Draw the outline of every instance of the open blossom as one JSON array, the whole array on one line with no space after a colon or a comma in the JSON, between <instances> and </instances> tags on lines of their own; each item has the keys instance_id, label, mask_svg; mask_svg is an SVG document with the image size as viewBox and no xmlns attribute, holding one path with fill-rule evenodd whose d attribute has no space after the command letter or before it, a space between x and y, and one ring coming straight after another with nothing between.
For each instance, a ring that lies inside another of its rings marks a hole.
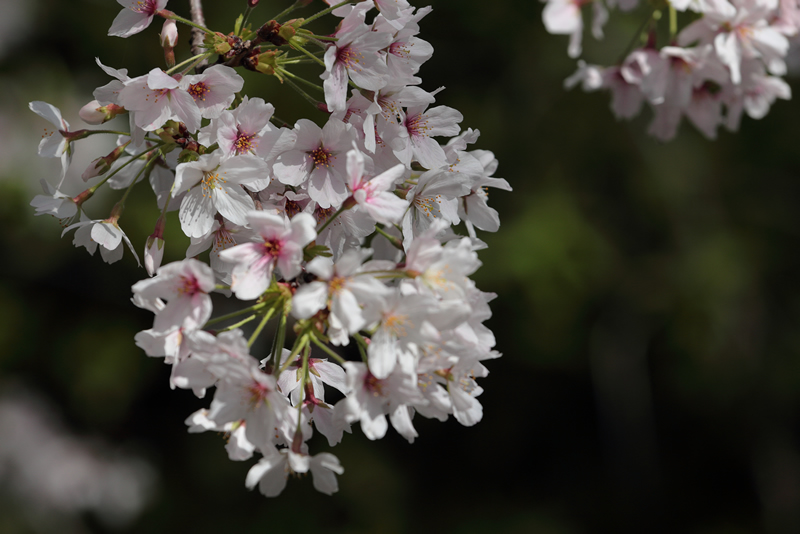
<instances>
[{"instance_id":1,"label":"open blossom","mask_svg":"<svg viewBox=\"0 0 800 534\"><path fill-rule=\"evenodd\" d=\"M251 489L258 485L261 493L268 497L277 496L284 490L288 474L303 474L311 471L314 488L318 491L330 495L338 491L338 485L335 474L342 475L344 471L338 459L330 453L320 453L312 457L306 454L295 452L289 449L277 450L269 447L261 460L251 468L247 475L246 486Z\"/></svg>"},{"instance_id":2,"label":"open blossom","mask_svg":"<svg viewBox=\"0 0 800 534\"><path fill-rule=\"evenodd\" d=\"M92 256L99 244L102 259L108 263L113 263L122 258L123 252L122 242L124 242L135 257L137 264L141 265L137 254L126 234L121 230L115 217L103 220L90 220L82 215L82 220L67 227L62 231L62 236L71 230L77 230L73 242L76 246L84 246Z\"/></svg>"},{"instance_id":3,"label":"open blossom","mask_svg":"<svg viewBox=\"0 0 800 534\"><path fill-rule=\"evenodd\" d=\"M300 273L303 256L303 247L316 238L315 221L310 215L303 213L297 214L289 221L279 216L264 212L252 211L247 214L247 222L256 233L255 242L241 244L221 252L220 256L224 261L235 263L232 273L231 289L238 298L245 300L255 299L263 293L269 285L273 270L276 266L285 279L292 279Z\"/></svg>"},{"instance_id":4,"label":"open blossom","mask_svg":"<svg viewBox=\"0 0 800 534\"><path fill-rule=\"evenodd\" d=\"M167 121L173 119L184 123L190 131L195 131L200 128L201 112L194 98L188 91L188 86L160 69L156 68L150 71L148 75L130 79L119 92L118 97L119 104L128 110L136 112L135 117L136 125L146 131L153 131L161 127Z\"/></svg>"},{"instance_id":5,"label":"open blossom","mask_svg":"<svg viewBox=\"0 0 800 534\"><path fill-rule=\"evenodd\" d=\"M161 10L165 8L168 0L116 0L123 8L114 20L108 32L108 36L128 37L144 30L150 25L154 16Z\"/></svg>"},{"instance_id":6,"label":"open blossom","mask_svg":"<svg viewBox=\"0 0 800 534\"><path fill-rule=\"evenodd\" d=\"M243 88L244 80L233 68L222 65L213 65L198 75L185 76L181 81L187 92L193 98L203 118L216 118L232 104L236 94Z\"/></svg>"},{"instance_id":7,"label":"open blossom","mask_svg":"<svg viewBox=\"0 0 800 534\"><path fill-rule=\"evenodd\" d=\"M40 142L38 152L41 157L56 157L61 159L62 166L61 181L63 181L72 158L72 151L69 141L62 132L69 133L69 123L63 119L60 110L54 106L45 102L37 101L29 102L29 109L52 124L56 128L52 130L45 129L44 133Z\"/></svg>"},{"instance_id":8,"label":"open blossom","mask_svg":"<svg viewBox=\"0 0 800 534\"><path fill-rule=\"evenodd\" d=\"M365 175L365 158L358 150L350 150L347 155L348 186L352 192L354 200L377 222L385 224L394 224L400 221L408 206L408 202L392 194L396 183L405 175L407 170L401 163L374 177L368 179Z\"/></svg>"},{"instance_id":9,"label":"open blossom","mask_svg":"<svg viewBox=\"0 0 800 534\"><path fill-rule=\"evenodd\" d=\"M252 199L241 186L255 181L268 171L265 162L259 158L250 155L231 158L221 162L219 152L201 156L197 161L179 164L176 171L173 197L184 191L189 190L181 203L179 216L184 233L190 237L201 237L209 233L217 212L235 224L242 225L247 224L247 212L256 208Z\"/></svg>"}]
</instances>

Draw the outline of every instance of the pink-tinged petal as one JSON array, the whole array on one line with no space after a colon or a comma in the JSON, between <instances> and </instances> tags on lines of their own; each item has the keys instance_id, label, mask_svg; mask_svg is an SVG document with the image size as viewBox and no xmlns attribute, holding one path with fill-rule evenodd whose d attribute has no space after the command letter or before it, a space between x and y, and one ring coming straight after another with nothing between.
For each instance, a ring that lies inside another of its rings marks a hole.
<instances>
[{"instance_id":1,"label":"pink-tinged petal","mask_svg":"<svg viewBox=\"0 0 800 534\"><path fill-rule=\"evenodd\" d=\"M441 146L433 139L429 137L412 137L411 141L413 148L413 152L415 157L420 164L427 169L437 169L448 164L445 153Z\"/></svg>"},{"instance_id":2,"label":"pink-tinged petal","mask_svg":"<svg viewBox=\"0 0 800 534\"><path fill-rule=\"evenodd\" d=\"M70 127L63 119L59 109L48 103L41 101L33 101L29 103L29 109L55 126L60 130L66 130Z\"/></svg>"},{"instance_id":3,"label":"pink-tinged petal","mask_svg":"<svg viewBox=\"0 0 800 534\"><path fill-rule=\"evenodd\" d=\"M248 489L252 489L258 484L261 492L266 496L276 496L281 493L286 484L285 460L280 454L273 450L269 452L256 464L251 467L247 474L245 484Z\"/></svg>"},{"instance_id":4,"label":"pink-tinged petal","mask_svg":"<svg viewBox=\"0 0 800 534\"><path fill-rule=\"evenodd\" d=\"M394 190L394 185L407 173L407 169L403 164L399 164L391 168L376 176L369 181L376 191L390 191Z\"/></svg>"},{"instance_id":5,"label":"pink-tinged petal","mask_svg":"<svg viewBox=\"0 0 800 534\"><path fill-rule=\"evenodd\" d=\"M235 224L242 226L247 224L247 215L249 211L255 210L255 205L252 198L239 186L235 185L232 187L224 186L220 187L216 187L210 192L217 211L226 218Z\"/></svg>"},{"instance_id":6,"label":"pink-tinged petal","mask_svg":"<svg viewBox=\"0 0 800 534\"><path fill-rule=\"evenodd\" d=\"M169 96L170 106L175 116L186 125L187 129L191 132L195 132L200 129L201 121L201 115L200 110L191 95L181 89L171 90Z\"/></svg>"},{"instance_id":7,"label":"pink-tinged petal","mask_svg":"<svg viewBox=\"0 0 800 534\"><path fill-rule=\"evenodd\" d=\"M390 415L390 420L393 426L398 433L407 439L412 444L414 440L418 435L412 424L409 408L404 405L399 405Z\"/></svg>"},{"instance_id":8,"label":"pink-tinged petal","mask_svg":"<svg viewBox=\"0 0 800 534\"><path fill-rule=\"evenodd\" d=\"M351 190L354 190L361 185L364 173L365 165L364 155L356 149L347 152L347 161L346 165L347 171L347 182Z\"/></svg>"},{"instance_id":9,"label":"pink-tinged petal","mask_svg":"<svg viewBox=\"0 0 800 534\"><path fill-rule=\"evenodd\" d=\"M126 7L119 12L108 31L108 36L116 36L125 38L140 32L148 27L152 20L152 15L136 12Z\"/></svg>"},{"instance_id":10,"label":"pink-tinged petal","mask_svg":"<svg viewBox=\"0 0 800 534\"><path fill-rule=\"evenodd\" d=\"M393 194L384 192L370 198L364 203L364 207L372 218L379 223L388 224L396 224L402 219L409 206L409 203Z\"/></svg>"},{"instance_id":11,"label":"pink-tinged petal","mask_svg":"<svg viewBox=\"0 0 800 534\"><path fill-rule=\"evenodd\" d=\"M324 80L323 85L326 103L331 111L342 111L346 110L346 106L348 82L347 68L342 64L336 63L330 72L330 75Z\"/></svg>"},{"instance_id":12,"label":"pink-tinged petal","mask_svg":"<svg viewBox=\"0 0 800 534\"><path fill-rule=\"evenodd\" d=\"M333 296L331 304L331 311L339 320L344 328L351 334L356 332L362 328L365 324L361 308L353 293L345 289L343 289Z\"/></svg>"},{"instance_id":13,"label":"pink-tinged petal","mask_svg":"<svg viewBox=\"0 0 800 534\"><path fill-rule=\"evenodd\" d=\"M317 167L311 173L308 185L308 194L311 199L318 203L320 207L326 209L332 206L339 206L347 198L348 194L347 188L344 182L327 168L321 167Z\"/></svg>"},{"instance_id":14,"label":"pink-tinged petal","mask_svg":"<svg viewBox=\"0 0 800 534\"><path fill-rule=\"evenodd\" d=\"M320 279L328 281L332 279L334 275L334 268L333 261L329 258L319 256L312 259L306 266L306 272L313 274Z\"/></svg>"},{"instance_id":15,"label":"pink-tinged petal","mask_svg":"<svg viewBox=\"0 0 800 534\"><path fill-rule=\"evenodd\" d=\"M205 166L202 162L197 161L179 164L176 169L174 187L172 194L173 198L177 197L181 192L189 190L200 182L203 179Z\"/></svg>"},{"instance_id":16,"label":"pink-tinged petal","mask_svg":"<svg viewBox=\"0 0 800 534\"><path fill-rule=\"evenodd\" d=\"M452 398L454 415L457 421L465 426L472 426L478 423L482 419L483 409L479 401L460 388L456 383L448 382L448 389Z\"/></svg>"},{"instance_id":17,"label":"pink-tinged petal","mask_svg":"<svg viewBox=\"0 0 800 534\"><path fill-rule=\"evenodd\" d=\"M38 147L38 155L41 157L49 157L47 158L61 157L67 145L63 136L59 132L54 132L52 135L42 138Z\"/></svg>"},{"instance_id":18,"label":"pink-tinged petal","mask_svg":"<svg viewBox=\"0 0 800 534\"><path fill-rule=\"evenodd\" d=\"M379 328L372 338L368 350L368 363L370 371L376 378L383 379L388 377L394 369L397 361L396 340L385 328Z\"/></svg>"},{"instance_id":19,"label":"pink-tinged petal","mask_svg":"<svg viewBox=\"0 0 800 534\"><path fill-rule=\"evenodd\" d=\"M279 155L276 160L273 166L273 171L276 177L281 183L292 186L297 186L301 184L306 180L313 165L310 157L304 152L297 150L290 150Z\"/></svg>"},{"instance_id":20,"label":"pink-tinged petal","mask_svg":"<svg viewBox=\"0 0 800 534\"><path fill-rule=\"evenodd\" d=\"M210 230L213 224L216 211L211 197L203 195L202 188L195 188L188 192L181 203L179 214L179 219L181 223L181 228L188 237L201 237L207 234Z\"/></svg>"},{"instance_id":21,"label":"pink-tinged petal","mask_svg":"<svg viewBox=\"0 0 800 534\"><path fill-rule=\"evenodd\" d=\"M91 231L91 236L93 240L103 247L109 250L114 250L120 245L122 238L122 232L116 227L112 223L98 223L93 225Z\"/></svg>"},{"instance_id":22,"label":"pink-tinged petal","mask_svg":"<svg viewBox=\"0 0 800 534\"><path fill-rule=\"evenodd\" d=\"M295 317L299 319L307 319L326 307L327 303L328 292L327 283L316 281L302 286L297 290L292 300L292 312Z\"/></svg>"},{"instance_id":23,"label":"pink-tinged petal","mask_svg":"<svg viewBox=\"0 0 800 534\"><path fill-rule=\"evenodd\" d=\"M269 172L269 167L264 160L256 156L250 155L243 155L226 159L220 166L218 170L220 177L224 178L229 184L246 184L264 178L268 178Z\"/></svg>"},{"instance_id":24,"label":"pink-tinged petal","mask_svg":"<svg viewBox=\"0 0 800 534\"><path fill-rule=\"evenodd\" d=\"M237 297L242 300L251 300L259 297L269 286L271 276L274 262L271 257L263 254L251 263L239 263L233 268L231 287ZM232 251L238 247L234 247L228 251ZM219 254L222 258L223 253Z\"/></svg>"},{"instance_id":25,"label":"pink-tinged petal","mask_svg":"<svg viewBox=\"0 0 800 534\"><path fill-rule=\"evenodd\" d=\"M287 280L295 278L301 271L301 265L303 258L303 252L301 246L292 241L283 242L283 247L277 261L277 265L283 277Z\"/></svg>"},{"instance_id":26,"label":"pink-tinged petal","mask_svg":"<svg viewBox=\"0 0 800 534\"><path fill-rule=\"evenodd\" d=\"M158 68L154 68L147 74L147 84L149 88L153 90L166 89L177 89L180 85L178 81L174 78Z\"/></svg>"},{"instance_id":27,"label":"pink-tinged petal","mask_svg":"<svg viewBox=\"0 0 800 534\"><path fill-rule=\"evenodd\" d=\"M291 231L292 239L301 246L303 247L312 241L317 237L316 228L316 222L312 216L306 213L300 213L291 219Z\"/></svg>"}]
</instances>

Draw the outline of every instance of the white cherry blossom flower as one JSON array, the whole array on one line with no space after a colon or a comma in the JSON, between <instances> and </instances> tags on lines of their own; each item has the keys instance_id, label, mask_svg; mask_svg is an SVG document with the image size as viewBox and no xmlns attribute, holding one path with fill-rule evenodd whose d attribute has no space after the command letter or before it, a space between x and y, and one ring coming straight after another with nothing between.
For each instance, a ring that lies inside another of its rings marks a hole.
<instances>
[{"instance_id":1,"label":"white cherry blossom flower","mask_svg":"<svg viewBox=\"0 0 800 534\"><path fill-rule=\"evenodd\" d=\"M116 0L123 8L114 20L108 32L108 36L128 37L144 30L150 25L154 16L161 10L165 8L168 0Z\"/></svg>"}]
</instances>

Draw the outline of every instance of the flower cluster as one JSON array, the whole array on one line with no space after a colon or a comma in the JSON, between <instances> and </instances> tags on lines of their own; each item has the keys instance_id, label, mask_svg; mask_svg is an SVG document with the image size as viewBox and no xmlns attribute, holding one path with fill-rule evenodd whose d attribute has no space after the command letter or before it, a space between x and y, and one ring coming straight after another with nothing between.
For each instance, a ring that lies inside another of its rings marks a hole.
<instances>
[{"instance_id":1,"label":"flower cluster","mask_svg":"<svg viewBox=\"0 0 800 534\"><path fill-rule=\"evenodd\" d=\"M645 102L651 106L654 116L647 132L663 142L673 138L684 115L706 137L715 139L719 125L736 132L744 112L754 120L764 117L776 99L791 99L791 87L780 77L787 73L785 58L789 50L791 37L795 37L800 29L800 4L795 0L672 0L662 4L652 3L640 36L635 36L631 49L640 41L640 46L624 52L618 64L608 67L589 65L579 60L579 70L565 81L565 87L570 88L580 83L585 91L608 90L612 93L611 109L617 118L629 119L638 115ZM600 39L609 13L602 0L547 0L543 15L544 25L551 34L570 34L569 56L580 57L583 26L580 6L590 2L593 7L593 35ZM663 11L669 12L669 38L660 40L659 26ZM638 0L620 0L619 6L624 12L638 7ZM682 30L678 26L678 13L689 22ZM615 7L617 2L607 1L608 7Z\"/></svg>"},{"instance_id":2,"label":"flower cluster","mask_svg":"<svg viewBox=\"0 0 800 534\"><path fill-rule=\"evenodd\" d=\"M92 162L82 178L97 182L75 197L63 192L63 180L32 201L38 213L59 217L66 231L75 230L74 242L112 263L123 255L122 241L131 244L119 225L128 193L140 182L149 180L161 213L143 251L149 277L133 285L133 303L155 314L153 327L137 334L134 342L150 356L162 358L171 366L170 387L190 389L201 399L213 387L211 404L188 417L189 432L225 432L229 458L240 461L261 455L247 475L246 485L272 497L282 492L288 474L312 473L314 486L325 494L334 492L343 467L331 452L310 453L308 442L315 430L335 446L356 422L368 439L382 439L390 425L410 442L416 437L414 415L445 420L451 415L463 425L475 425L483 416L476 379L487 375L483 361L499 357L492 332L484 326L493 294L481 292L469 277L481 265L476 252L485 247L475 230L498 231L498 213L487 204L489 187L511 190L505 179L492 177L498 164L491 151L471 149L480 133L459 127L463 117L456 109L436 104L435 94L420 88L419 66L432 56L432 47L417 36L420 21L431 9L416 9L403 0L342 2L306 19L272 20L253 31L245 24L256 2L251 2L231 34L216 33L164 9L166 1L120 1L124 8L108 33L126 38L146 28L156 15L166 19L161 41L174 58L175 20L205 33L204 47L194 56L166 71L156 67L140 77L97 63L112 78L81 111L81 118L94 125L127 114L130 131L82 130L72 132L55 107L34 101L30 108L55 124L56 130L41 141L40 156L60 157L66 170L76 141L101 132L117 136L117 148ZM244 83L237 67L273 75L313 104L320 121L300 119L292 127L275 119L273 106L262 98L242 94ZM161 266L167 213L173 211L187 240L186 259ZM103 185L126 191L106 219L86 216L83 204ZM304 24L330 12L340 19L333 34L321 35L307 30ZM237 311L212 318L214 291L242 303ZM297 62L320 65L321 86L290 71ZM253 343L265 332L274 332L266 354L252 354ZM317 88L325 102L315 101L300 85ZM258 325L247 337L240 327ZM466 237L454 232L462 222Z\"/></svg>"}]
</instances>

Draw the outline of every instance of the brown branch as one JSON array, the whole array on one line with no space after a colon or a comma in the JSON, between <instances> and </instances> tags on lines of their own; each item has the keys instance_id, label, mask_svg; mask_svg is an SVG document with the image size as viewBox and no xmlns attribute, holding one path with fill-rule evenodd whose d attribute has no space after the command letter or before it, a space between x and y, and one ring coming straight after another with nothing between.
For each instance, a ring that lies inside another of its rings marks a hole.
<instances>
[{"instance_id":1,"label":"brown branch","mask_svg":"<svg viewBox=\"0 0 800 534\"><path fill-rule=\"evenodd\" d=\"M204 18L202 4L202 0L190 0L191 20L198 25L205 27L206 25ZM191 45L192 55L197 55L201 53L203 48L205 33L201 30L196 28L192 28L192 38ZM200 72L207 66L208 61L205 59L195 67L195 72Z\"/></svg>"}]
</instances>

